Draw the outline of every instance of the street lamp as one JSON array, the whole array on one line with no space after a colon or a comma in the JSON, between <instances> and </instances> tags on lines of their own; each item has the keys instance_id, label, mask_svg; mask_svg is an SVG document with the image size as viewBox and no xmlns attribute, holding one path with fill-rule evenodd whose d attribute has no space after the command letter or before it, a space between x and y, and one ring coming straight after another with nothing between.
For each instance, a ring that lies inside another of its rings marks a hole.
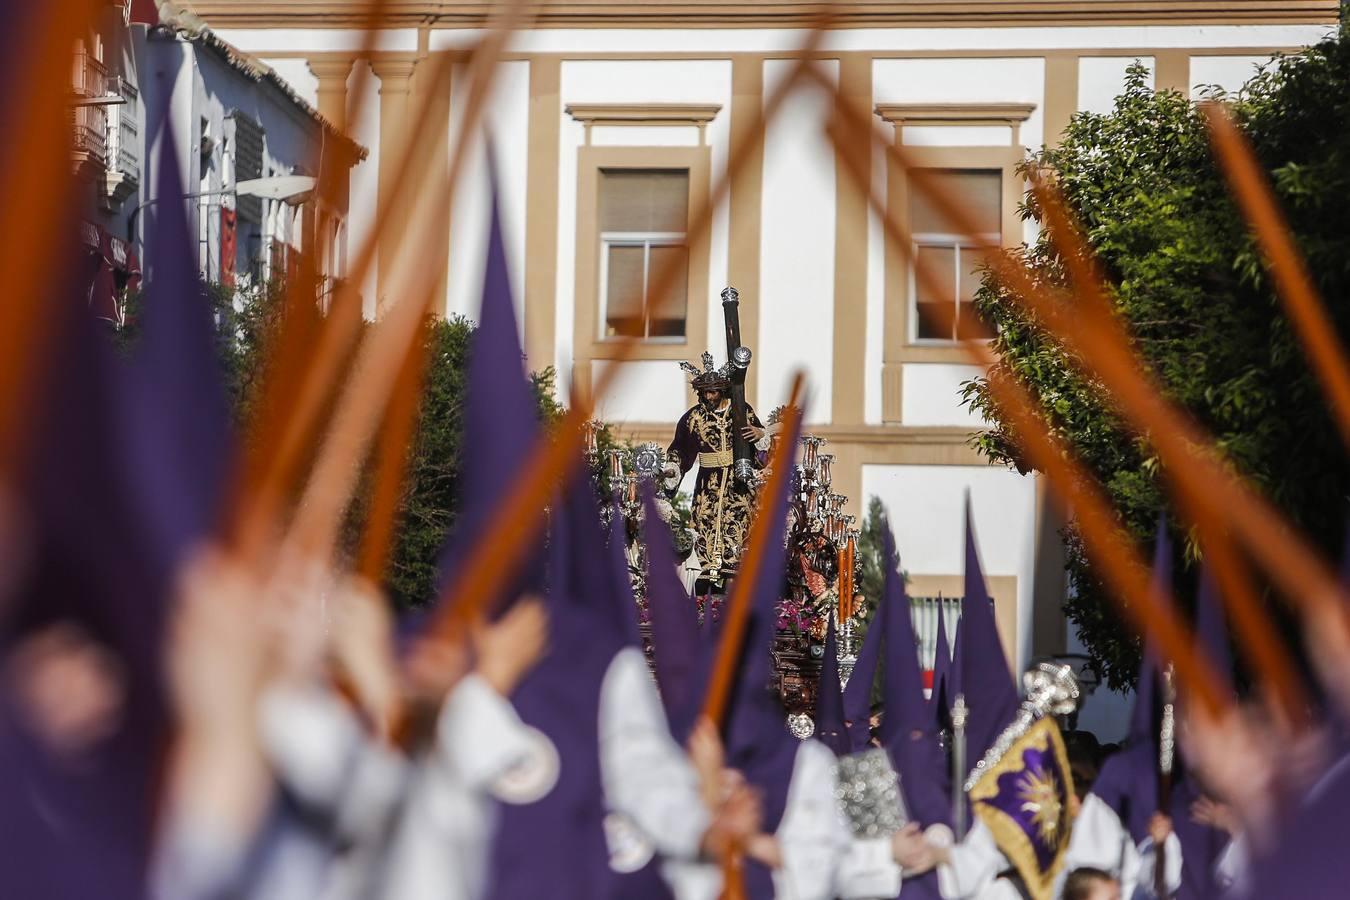
<instances>
[{"instance_id":1,"label":"street lamp","mask_svg":"<svg viewBox=\"0 0 1350 900\"><path fill-rule=\"evenodd\" d=\"M237 182L232 192L240 196L256 196L297 205L308 200L314 189L316 182L316 177L301 175L286 175L250 179Z\"/></svg>"},{"instance_id":2,"label":"street lamp","mask_svg":"<svg viewBox=\"0 0 1350 900\"><path fill-rule=\"evenodd\" d=\"M285 203L293 207L297 207L312 197L317 180L314 176L296 175L280 175L237 181L233 187L226 189L186 193L173 198L150 198L137 205L127 217L127 242L134 242L137 217L143 209L166 199L183 200L215 196L254 196Z\"/></svg>"},{"instance_id":3,"label":"street lamp","mask_svg":"<svg viewBox=\"0 0 1350 900\"><path fill-rule=\"evenodd\" d=\"M285 175L249 179L237 182L232 188L181 194L173 200L197 199L209 196L255 196L297 205L306 201L313 192L317 180L314 176L294 175ZM128 216L127 241L134 241L136 219L141 210L166 198L150 198L137 205Z\"/></svg>"}]
</instances>

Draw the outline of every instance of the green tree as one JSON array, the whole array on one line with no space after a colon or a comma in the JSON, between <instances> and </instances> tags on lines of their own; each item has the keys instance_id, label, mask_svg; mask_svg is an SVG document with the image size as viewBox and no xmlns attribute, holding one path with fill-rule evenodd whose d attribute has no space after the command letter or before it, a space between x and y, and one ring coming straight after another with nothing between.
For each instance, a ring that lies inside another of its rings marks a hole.
<instances>
[{"instance_id":1,"label":"green tree","mask_svg":"<svg viewBox=\"0 0 1350 900\"><path fill-rule=\"evenodd\" d=\"M858 587L865 599L869 623L872 614L876 609L884 590L885 569L886 565L883 530L886 526L885 509L880 499L872 495L868 501L867 513L860 531L858 542L858 553L862 572ZM892 564L898 564L899 560L891 560Z\"/></svg>"},{"instance_id":2,"label":"green tree","mask_svg":"<svg viewBox=\"0 0 1350 900\"><path fill-rule=\"evenodd\" d=\"M428 369L415 437L409 448L409 463L385 585L394 604L405 608L428 604L436 585L436 565L440 549L455 518L459 485L459 450L461 443L469 345L475 324L459 316L428 321L419 336L426 346ZM278 282L242 290L214 283L204 287L219 328L222 375L241 429L249 423L264 378L271 342L278 333L286 285ZM566 411L556 398L555 370L548 368L530 375L541 422L551 428ZM136 292L125 299L125 323L114 339L121 350L130 347L138 337L142 296ZM363 482L344 530L344 540L350 549L360 535L368 485Z\"/></svg>"},{"instance_id":3,"label":"green tree","mask_svg":"<svg viewBox=\"0 0 1350 900\"><path fill-rule=\"evenodd\" d=\"M1149 88L1146 69L1135 64L1110 114L1075 114L1058 145L1034 155L1026 166L1052 170L1108 277L1114 307L1155 380L1215 438L1226 459L1332 555L1339 551L1350 473L1321 393L1285 317L1256 248L1211 156L1203 116L1187 96ZM1343 338L1350 327L1350 158L1344 141L1350 132L1350 46L1337 37L1268 67L1236 95L1225 97L1273 181L1291 226ZM987 275L975 301L980 314L997 329L998 364L964 389L967 402L994 424L974 440L989 459L1028 471L1016 437L988 388L993 379L1017 378L1040 400L1058 437L1069 444L1105 488L1125 526L1146 546L1160 511L1169 506L1157 456L1147 439L1127 429L1100 385L1082 375L1072 356ZM1119 688L1131 683L1139 662L1139 643L1123 625L1072 523L1065 532L1073 590L1065 609L1109 685ZM1038 240L1014 253L1045 284L1065 286L1064 264L1042 231ZM1198 546L1173 520L1174 537L1185 550L1174 583L1184 605L1192 604ZM1022 217L1041 223L1041 212L1029 197Z\"/></svg>"},{"instance_id":4,"label":"green tree","mask_svg":"<svg viewBox=\"0 0 1350 900\"><path fill-rule=\"evenodd\" d=\"M409 465L385 586L393 603L402 608L422 607L431 601L437 586L437 566L440 550L456 518L460 485L459 459L463 432L463 403L466 391L469 348L475 325L463 316L429 320L420 337L426 344L428 366L416 434L409 450ZM567 412L556 398L556 372L550 367L530 375L541 422L551 428Z\"/></svg>"}]
</instances>

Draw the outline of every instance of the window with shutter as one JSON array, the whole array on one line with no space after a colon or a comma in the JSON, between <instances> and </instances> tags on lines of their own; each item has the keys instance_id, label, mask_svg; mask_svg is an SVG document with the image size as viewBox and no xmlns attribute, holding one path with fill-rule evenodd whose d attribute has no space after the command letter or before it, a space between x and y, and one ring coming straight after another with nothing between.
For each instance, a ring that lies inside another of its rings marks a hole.
<instances>
[{"instance_id":1,"label":"window with shutter","mask_svg":"<svg viewBox=\"0 0 1350 900\"><path fill-rule=\"evenodd\" d=\"M913 278L912 340L955 341L961 317L973 315L972 301L979 284L983 259L976 243L964 235L932 207L918 191L912 191L910 201L910 223L914 244L912 259L931 268L937 277L934 284L925 284ZM980 238L998 245L1002 241L1001 216L1002 172L998 170L968 169L931 169L926 172L937 189L965 208L978 224Z\"/></svg>"},{"instance_id":2,"label":"window with shutter","mask_svg":"<svg viewBox=\"0 0 1350 900\"><path fill-rule=\"evenodd\" d=\"M600 252L599 277L601 337L630 336L653 341L685 338L688 302L688 244L689 171L685 169L601 169L599 181L598 220ZM670 265L678 274L665 298L646 296L661 271Z\"/></svg>"},{"instance_id":3,"label":"window with shutter","mask_svg":"<svg viewBox=\"0 0 1350 900\"><path fill-rule=\"evenodd\" d=\"M257 122L237 110L230 115L234 125L234 184L240 181L263 177L263 168L265 132ZM256 224L262 223L262 209L261 198L254 196L239 196L236 205L239 220Z\"/></svg>"}]
</instances>

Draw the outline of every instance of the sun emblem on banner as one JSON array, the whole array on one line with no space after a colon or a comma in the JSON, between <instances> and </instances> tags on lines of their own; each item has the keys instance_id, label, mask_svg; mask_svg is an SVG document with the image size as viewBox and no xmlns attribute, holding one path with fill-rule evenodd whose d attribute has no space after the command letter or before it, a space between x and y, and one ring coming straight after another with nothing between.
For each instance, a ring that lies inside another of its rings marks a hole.
<instances>
[{"instance_id":1,"label":"sun emblem on banner","mask_svg":"<svg viewBox=\"0 0 1350 900\"><path fill-rule=\"evenodd\" d=\"M1056 846L1062 807L1055 775L1039 764L1024 771L1018 790L1018 798L1021 802L1021 811L1029 813L1040 838L1046 846Z\"/></svg>"}]
</instances>

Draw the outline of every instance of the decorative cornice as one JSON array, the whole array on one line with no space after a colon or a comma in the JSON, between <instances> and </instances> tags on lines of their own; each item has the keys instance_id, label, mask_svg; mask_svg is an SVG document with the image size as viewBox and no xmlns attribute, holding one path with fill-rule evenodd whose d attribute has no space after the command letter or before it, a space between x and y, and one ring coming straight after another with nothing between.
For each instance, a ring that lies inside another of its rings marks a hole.
<instances>
[{"instance_id":1,"label":"decorative cornice","mask_svg":"<svg viewBox=\"0 0 1350 900\"><path fill-rule=\"evenodd\" d=\"M1338 0L857 0L836 3L831 9L836 27L989 26L1248 24L1334 24L1338 19ZM816 14L816 6L797 2L766 2L711 0L624 2L617 0L540 0L532 5L533 28L602 27L743 27L776 28L810 26ZM191 7L215 27L361 27L368 22L370 0L197 0ZM483 0L385 0L382 22L389 27L484 27L497 5Z\"/></svg>"},{"instance_id":2,"label":"decorative cornice","mask_svg":"<svg viewBox=\"0 0 1350 900\"><path fill-rule=\"evenodd\" d=\"M642 104L572 104L565 107L565 111L576 120L588 125L702 125L712 120L721 109L720 105L710 104L657 103Z\"/></svg>"},{"instance_id":3,"label":"decorative cornice","mask_svg":"<svg viewBox=\"0 0 1350 900\"><path fill-rule=\"evenodd\" d=\"M699 145L706 145L706 124L716 116L721 107L714 104L651 103L647 104L575 104L566 106L565 111L584 126L585 143L590 146L593 126L692 126L698 129Z\"/></svg>"},{"instance_id":4,"label":"decorative cornice","mask_svg":"<svg viewBox=\"0 0 1350 900\"><path fill-rule=\"evenodd\" d=\"M959 103L937 104L877 104L875 112L885 121L896 124L939 125L1001 125L1014 126L1026 121L1036 108L1036 104L994 103L966 104Z\"/></svg>"}]
</instances>

